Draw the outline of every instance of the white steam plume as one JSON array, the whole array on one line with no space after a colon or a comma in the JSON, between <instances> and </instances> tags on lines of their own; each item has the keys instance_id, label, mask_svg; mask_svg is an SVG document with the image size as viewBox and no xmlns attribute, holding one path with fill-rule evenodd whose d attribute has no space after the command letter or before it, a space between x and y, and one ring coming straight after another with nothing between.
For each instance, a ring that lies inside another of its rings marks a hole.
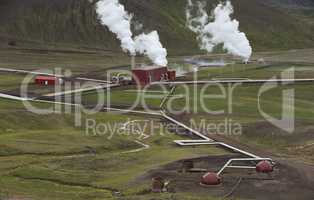
<instances>
[{"instance_id":1,"label":"white steam plume","mask_svg":"<svg viewBox=\"0 0 314 200\"><path fill-rule=\"evenodd\" d=\"M196 16L193 17L192 13L191 13L194 7L194 6L191 0L188 0L188 6L186 10L187 26L194 32L201 32L203 27L208 23L209 18L205 10L206 3L202 2L204 3L198 1L197 4L197 11Z\"/></svg>"},{"instance_id":2,"label":"white steam plume","mask_svg":"<svg viewBox=\"0 0 314 200\"><path fill-rule=\"evenodd\" d=\"M208 52L212 52L214 47L215 47L215 44L213 44L209 35L202 32L206 24L208 24L209 17L205 10L206 4L198 1L196 6L197 10L196 16L193 17L192 12L194 6L192 2L192 0L188 0L188 6L186 10L187 26L194 32L198 34L197 38L199 42L199 45L202 50L206 50Z\"/></svg>"},{"instance_id":3,"label":"white steam plume","mask_svg":"<svg viewBox=\"0 0 314 200\"><path fill-rule=\"evenodd\" d=\"M193 31L198 34L198 39L200 42L200 48L211 52L216 45L223 44L223 48L229 52L230 54L242 57L244 61L248 61L252 54L252 49L249 41L244 33L239 31L239 23L236 19L232 20L230 16L233 14L233 7L230 1L227 1L225 4L221 3L214 9L213 15L214 21L209 23L209 18L205 10L205 5L199 2L198 3L198 9L197 16L193 18L191 13L194 6L193 5L191 0L188 0L188 5L186 10L187 22L187 26Z\"/></svg>"},{"instance_id":4,"label":"white steam plume","mask_svg":"<svg viewBox=\"0 0 314 200\"><path fill-rule=\"evenodd\" d=\"M121 46L124 51L128 51L130 54L135 55L135 46L134 42L132 38L131 23L132 16L126 12L124 6L120 4L118 0L101 0L97 2L96 7L96 11L101 21L102 25L104 25L108 27L111 32L115 33L117 37L121 42Z\"/></svg>"},{"instance_id":5,"label":"white steam plume","mask_svg":"<svg viewBox=\"0 0 314 200\"><path fill-rule=\"evenodd\" d=\"M152 61L155 65L166 66L167 64L167 51L162 45L157 31L154 31L148 34L141 34L134 39L133 38L133 34L131 28L132 15L128 14L125 9L124 6L119 3L119 0L100 0L96 5L96 11L99 16L101 23L109 28L111 32L115 33L117 37L121 42L121 46L124 51L129 51L131 55L136 55L137 51L138 53L147 55Z\"/></svg>"},{"instance_id":6,"label":"white steam plume","mask_svg":"<svg viewBox=\"0 0 314 200\"><path fill-rule=\"evenodd\" d=\"M158 31L154 31L148 34L143 33L135 38L136 49L139 53L147 55L156 65L165 66L167 66L168 62L166 56L167 58L167 51L162 45L160 42L159 36L157 32Z\"/></svg>"}]
</instances>

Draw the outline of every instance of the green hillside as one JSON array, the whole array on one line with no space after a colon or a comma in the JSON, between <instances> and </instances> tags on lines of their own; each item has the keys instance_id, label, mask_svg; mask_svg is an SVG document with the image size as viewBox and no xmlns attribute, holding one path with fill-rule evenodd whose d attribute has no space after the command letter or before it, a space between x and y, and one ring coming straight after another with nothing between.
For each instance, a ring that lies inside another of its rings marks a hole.
<instances>
[{"instance_id":1,"label":"green hillside","mask_svg":"<svg viewBox=\"0 0 314 200\"><path fill-rule=\"evenodd\" d=\"M31 0L27 1L9 0L2 0L0 3L0 35L1 46L7 46L10 42L19 46L36 45L50 45L60 47L69 46L107 49L120 51L119 43L115 38L113 34L99 24L94 8L94 4L86 0L69 0L65 1L57 0ZM311 1L281 1L274 4L274 1L244 0L233 0L232 2L235 8L235 16L240 22L240 30L246 32L255 50L306 48L314 46L314 37L313 33L314 27L311 12ZM119 0L126 6L127 10L135 14L134 18L137 23L142 23L145 27L144 31L159 30L162 41L172 54L188 53L197 52L197 45L194 34L185 27L185 12L186 0ZM218 0L208 0L209 5L208 9L212 9L217 4ZM288 11L285 5L294 5L293 9ZM295 5L303 5L300 8ZM304 12L304 7L308 8Z\"/></svg>"}]
</instances>

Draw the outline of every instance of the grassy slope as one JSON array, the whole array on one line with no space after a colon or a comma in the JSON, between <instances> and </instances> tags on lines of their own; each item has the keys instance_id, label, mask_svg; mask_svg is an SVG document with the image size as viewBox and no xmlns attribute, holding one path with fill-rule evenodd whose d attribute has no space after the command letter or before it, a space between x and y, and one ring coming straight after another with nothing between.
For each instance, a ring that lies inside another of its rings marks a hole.
<instances>
[{"instance_id":1,"label":"grassy slope","mask_svg":"<svg viewBox=\"0 0 314 200\"><path fill-rule=\"evenodd\" d=\"M26 46L45 45L49 44L55 47L74 46L96 47L110 49L115 49L119 51L118 43L107 29L99 25L94 9L86 0L73 1L75 0L63 1L58 0L50 1L44 1L34 0L23 3L15 1L5 1L0 4L1 17L0 24L0 35L5 39L1 40L5 44L8 38L18 38L18 44L21 45L27 40ZM304 21L302 16L293 15L300 10L295 10L288 14L284 9L271 7L267 4L264 4L257 0L234 0L233 3L235 7L235 16L240 22L240 28L247 33L250 40L255 50L278 49L314 47L314 37L311 33L313 26L310 22L312 20ZM197 52L198 50L194 35L185 26L185 11L186 2L182 0L154 0L146 1L142 0L130 1L122 0L121 2L126 5L127 10L135 14L135 20L143 24L145 28L144 31L159 30L162 41L172 54L176 54ZM213 8L218 1L214 0L209 0L208 10Z\"/></svg>"},{"instance_id":2,"label":"grassy slope","mask_svg":"<svg viewBox=\"0 0 314 200\"><path fill-rule=\"evenodd\" d=\"M122 54L118 53L95 51L74 51L73 49L66 51L41 50L19 49L11 50L4 49L0 49L0 67L7 68L16 69L35 70L49 70L49 69L53 70L57 68L66 69L70 70L74 74L85 74L92 71L96 71L101 69L108 68L115 66L125 65L129 64L130 60L127 56Z\"/></svg>"},{"instance_id":3,"label":"grassy slope","mask_svg":"<svg viewBox=\"0 0 314 200\"><path fill-rule=\"evenodd\" d=\"M27 197L38 199L45 194L46 199L108 199L112 198L110 189L119 189L130 199L152 199L152 195L138 195L148 190L150 182L146 181L135 184L129 184L129 181L133 180L139 176L145 171L176 160L191 157L212 154L220 154L225 152L210 147L187 149L183 149L172 146L172 140L179 137L171 135L161 137L155 136L146 141L153 148L139 153L126 155L118 153L125 150L136 148L136 144L119 137L109 141L104 137L88 137L84 136L83 130L74 128L72 116L49 115L44 117L20 111L24 109L19 103L1 100L0 110L5 117L1 119L0 124L2 128L0 132L1 159L0 170L1 174L0 183L2 187L0 191L2 195ZM234 98L234 114L230 116L233 120L244 124L244 134L240 139L247 142L276 149L276 151L288 153L297 156L302 152L302 157L311 157L313 150L310 146L296 152L295 149L314 140L309 136L304 135L311 126L313 119L312 110L307 108L313 106L310 99L313 99L312 86L296 85L297 122L303 122L297 125L297 133L302 134L306 140L301 139L298 134L289 135L282 137L270 133L279 131L266 124L258 128L258 135L252 135L250 130L255 130L256 121L263 122L256 109L256 94L259 88L255 86L237 87ZM280 98L277 94L284 88L278 88L263 96L262 106L269 112L275 115L280 111ZM102 121L123 121L128 117L139 119L141 117L125 116L115 116L102 113L95 116L89 116ZM214 116L205 114L201 109L193 116L196 120L204 118L212 122L220 122L224 120L224 116ZM227 102L219 100L204 101L210 109L218 109L225 108ZM84 146L90 146L97 150L98 156L89 155L80 157L89 151ZM175 194L176 198L183 199L189 196L193 199L194 194ZM217 93L217 89L211 88L207 92L213 94ZM164 195L155 197L165 199L170 198ZM182 106L184 102L179 101L176 106ZM150 103L158 105L158 99ZM183 91L179 88L177 92L179 95ZM123 92L116 96L119 100Z\"/></svg>"},{"instance_id":4,"label":"grassy slope","mask_svg":"<svg viewBox=\"0 0 314 200\"><path fill-rule=\"evenodd\" d=\"M139 182L135 185L130 182L140 176L147 170L153 169L163 164L186 158L203 156L224 154L224 151L213 147L189 148L179 148L173 144L172 140L182 138L171 134L161 136L159 131L155 131L153 136L144 141L152 147L148 150L132 154L123 154L122 152L142 147L132 141L138 139L138 135L122 135L117 132L110 141L107 134L100 136L85 135L85 128L74 128L73 115L52 114L43 116L25 112L22 103L0 99L0 113L2 117L0 123L0 198L17 197L36 199L112 199L112 190L118 190L127 196L136 199L150 199L151 196L138 196L139 192L149 190L149 180ZM116 115L105 113L87 116L103 123L124 123L129 119L144 119L140 116ZM97 155L91 154L89 148L95 149ZM44 103L35 106L48 107ZM150 129L145 129L144 133L149 133ZM174 195L183 198L181 193ZM159 119L154 121L159 124ZM189 195L193 198L193 194L186 194Z\"/></svg>"},{"instance_id":5,"label":"grassy slope","mask_svg":"<svg viewBox=\"0 0 314 200\"><path fill-rule=\"evenodd\" d=\"M129 140L121 138L120 140L110 141L103 137L95 138L85 136L83 130L78 129L73 126L73 116L56 114L41 116L26 111L21 103L4 100L1 100L0 106L1 110L0 131L1 144L0 159L1 159L0 170L1 175L0 182L1 186L0 197L5 198L15 196L27 196L31 198L43 197L48 195L50 199L78 199L77 194L80 194L81 198L96 197L108 200L111 196L111 192L107 190L91 189L87 190L81 186L70 185L53 183L48 181L30 180L24 179L11 175L12 171L19 169L21 171L24 167L47 163L51 160L62 158L67 155L83 155L89 152L86 146L89 146L100 152L114 151L118 149L123 150L139 147ZM119 121L125 118L120 116L109 116L105 114L101 116L92 116L101 120L110 118L110 121ZM45 107L48 105L39 105Z\"/></svg>"},{"instance_id":6,"label":"grassy slope","mask_svg":"<svg viewBox=\"0 0 314 200\"><path fill-rule=\"evenodd\" d=\"M264 49L262 50L276 48L281 49L292 48L290 49L301 48L308 45L313 44L312 30L311 26L305 24L297 18L292 16L288 14L284 11L279 9L270 7L263 4L259 1L241 0L236 0L235 7L236 12L235 16L238 18L241 23L241 29L245 31L253 45L253 49L259 49L260 46Z\"/></svg>"}]
</instances>

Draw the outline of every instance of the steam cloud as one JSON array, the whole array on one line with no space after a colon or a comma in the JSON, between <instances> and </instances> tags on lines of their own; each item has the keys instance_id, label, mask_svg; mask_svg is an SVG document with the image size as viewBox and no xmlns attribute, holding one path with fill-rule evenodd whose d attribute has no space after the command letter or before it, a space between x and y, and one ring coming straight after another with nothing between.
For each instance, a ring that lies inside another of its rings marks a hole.
<instances>
[{"instance_id":1,"label":"steam cloud","mask_svg":"<svg viewBox=\"0 0 314 200\"><path fill-rule=\"evenodd\" d=\"M198 34L197 38L200 43L200 48L208 52L212 52L214 47L220 44L223 44L223 48L229 52L230 54L242 57L244 61L248 61L252 54L252 49L249 41L244 33L239 31L239 23L236 19L232 20L230 16L234 13L233 7L230 1L227 1L225 4L221 3L215 8L212 14L213 21L211 23L209 17L205 10L206 4L197 1L197 6L193 5L192 0L188 0L188 5L186 10L187 26L194 32ZM197 8L197 12L195 17L193 17L192 12L195 7Z\"/></svg>"},{"instance_id":2,"label":"steam cloud","mask_svg":"<svg viewBox=\"0 0 314 200\"><path fill-rule=\"evenodd\" d=\"M121 46L124 51L128 52L132 55L136 55L137 52L141 54L147 55L152 61L155 65L165 66L168 64L167 57L167 51L162 45L157 31L153 31L148 34L143 33L133 39L133 34L131 30L132 15L131 15L125 10L124 6L120 4L118 0L100 0L96 5L96 11L100 19L102 24L108 27L111 32L115 33L117 37L121 42Z\"/></svg>"},{"instance_id":3,"label":"steam cloud","mask_svg":"<svg viewBox=\"0 0 314 200\"><path fill-rule=\"evenodd\" d=\"M154 31L148 34L144 34L144 33L140 35L135 38L136 49L139 53L147 55L155 64L162 66L167 66L168 63L166 58L167 54L167 50L166 49L162 47L157 31Z\"/></svg>"},{"instance_id":4,"label":"steam cloud","mask_svg":"<svg viewBox=\"0 0 314 200\"><path fill-rule=\"evenodd\" d=\"M129 51L130 54L135 55L135 44L132 38L131 23L132 16L126 12L124 6L120 4L119 4L118 0L102 0L96 3L96 10L98 14L102 24L108 27L110 31L114 33L121 42L121 46L124 51Z\"/></svg>"}]
</instances>

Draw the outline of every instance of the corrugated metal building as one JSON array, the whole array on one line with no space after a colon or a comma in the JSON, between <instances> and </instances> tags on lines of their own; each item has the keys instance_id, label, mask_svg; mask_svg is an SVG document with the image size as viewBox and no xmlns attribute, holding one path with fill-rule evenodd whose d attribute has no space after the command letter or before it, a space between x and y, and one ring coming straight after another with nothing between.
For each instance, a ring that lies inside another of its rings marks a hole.
<instances>
[{"instance_id":1,"label":"corrugated metal building","mask_svg":"<svg viewBox=\"0 0 314 200\"><path fill-rule=\"evenodd\" d=\"M35 81L36 84L41 85L51 85L62 84L62 79L58 78L59 77L50 76L46 76L38 75L40 76L36 76Z\"/></svg>"},{"instance_id":2,"label":"corrugated metal building","mask_svg":"<svg viewBox=\"0 0 314 200\"><path fill-rule=\"evenodd\" d=\"M139 85L142 86L144 86L148 85L153 82L166 81L170 81L168 80L174 81L176 77L176 74L175 70L168 70L168 68L166 67L160 67L151 66L147 67L142 67L134 68L132 71L133 77L133 81Z\"/></svg>"}]
</instances>

